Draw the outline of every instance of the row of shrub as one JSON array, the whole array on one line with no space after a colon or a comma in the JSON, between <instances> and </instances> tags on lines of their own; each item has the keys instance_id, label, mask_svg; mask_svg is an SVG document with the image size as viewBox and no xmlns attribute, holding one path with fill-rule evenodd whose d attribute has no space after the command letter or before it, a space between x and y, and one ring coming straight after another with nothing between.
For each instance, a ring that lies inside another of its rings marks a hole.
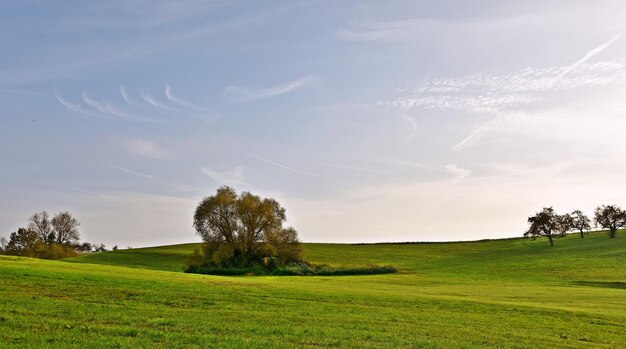
<instances>
[{"instance_id":1,"label":"row of shrub","mask_svg":"<svg viewBox=\"0 0 626 349\"><path fill-rule=\"evenodd\" d=\"M261 265L256 265L248 268L226 267L219 267L208 264L200 265L188 265L185 270L186 273L193 273L213 275L235 276L240 275L253 275L260 276L264 275L285 276L335 276L358 275L368 275L394 273L398 270L390 265L383 266L369 265L364 267L332 266L325 264L314 264L306 262L300 262L274 268L268 268Z\"/></svg>"}]
</instances>

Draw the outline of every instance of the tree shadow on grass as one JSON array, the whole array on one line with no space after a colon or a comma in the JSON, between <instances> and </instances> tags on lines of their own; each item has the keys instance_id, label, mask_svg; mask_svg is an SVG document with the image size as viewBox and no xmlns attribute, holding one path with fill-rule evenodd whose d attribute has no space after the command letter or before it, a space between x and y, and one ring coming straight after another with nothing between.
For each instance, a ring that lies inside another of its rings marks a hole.
<instances>
[{"instance_id":1,"label":"tree shadow on grass","mask_svg":"<svg viewBox=\"0 0 626 349\"><path fill-rule=\"evenodd\" d=\"M616 282L611 282L589 281L574 281L573 283L580 286L596 287L607 288L622 289L626 290L626 282L614 281Z\"/></svg>"}]
</instances>

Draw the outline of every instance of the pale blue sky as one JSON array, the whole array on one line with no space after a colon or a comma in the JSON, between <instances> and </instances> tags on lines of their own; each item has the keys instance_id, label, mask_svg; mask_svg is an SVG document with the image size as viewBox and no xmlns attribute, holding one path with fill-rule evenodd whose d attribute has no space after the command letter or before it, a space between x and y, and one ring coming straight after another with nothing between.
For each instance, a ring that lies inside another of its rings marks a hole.
<instances>
[{"instance_id":1,"label":"pale blue sky","mask_svg":"<svg viewBox=\"0 0 626 349\"><path fill-rule=\"evenodd\" d=\"M0 3L0 235L7 236L36 211L71 210L82 223L83 240L108 244L140 246L197 241L190 223L197 202L223 184L277 198L286 208L290 220L304 241L344 242L450 240L521 236L528 215L548 204L560 211L580 208L590 213L595 205L606 203L626 204L626 37L626 4L622 1L395 1L391 3L360 1L249 2L229 1L145 1L73 2L13 1Z\"/></svg>"}]
</instances>

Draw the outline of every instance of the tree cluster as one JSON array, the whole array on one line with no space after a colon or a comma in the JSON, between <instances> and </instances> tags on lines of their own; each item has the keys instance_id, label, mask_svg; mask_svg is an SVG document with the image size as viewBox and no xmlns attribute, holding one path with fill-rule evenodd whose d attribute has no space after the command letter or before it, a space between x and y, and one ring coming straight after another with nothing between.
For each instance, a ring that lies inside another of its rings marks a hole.
<instances>
[{"instance_id":1,"label":"tree cluster","mask_svg":"<svg viewBox=\"0 0 626 349\"><path fill-rule=\"evenodd\" d=\"M542 236L547 237L552 247L554 244L554 239L565 236L568 232L575 231L579 232L581 239L592 228L591 223L591 219L579 210L560 215L556 213L552 207L547 207L528 218L529 228L524 234L524 238ZM594 217L595 225L609 230L609 237L615 238L617 230L626 226L626 211L615 205L603 205L596 207Z\"/></svg>"},{"instance_id":2,"label":"tree cluster","mask_svg":"<svg viewBox=\"0 0 626 349\"><path fill-rule=\"evenodd\" d=\"M206 197L200 202L195 211L193 224L197 233L202 239L204 243L201 250L196 251L188 264L188 271L200 266L204 266L224 268L249 268L256 267L273 268L301 261L303 255L295 228L282 226L286 220L285 210L274 198L262 198L245 191L238 195L232 187L224 186L217 190L215 195Z\"/></svg>"},{"instance_id":3,"label":"tree cluster","mask_svg":"<svg viewBox=\"0 0 626 349\"><path fill-rule=\"evenodd\" d=\"M28 218L28 226L20 228L16 231L10 234L9 239L4 238L0 238L0 253L28 257L47 259L58 259L76 256L78 252L106 251L104 245L97 245L86 242L81 243L79 230L80 222L70 213L66 211L60 212L55 215L51 218L45 210L34 214Z\"/></svg>"}]
</instances>

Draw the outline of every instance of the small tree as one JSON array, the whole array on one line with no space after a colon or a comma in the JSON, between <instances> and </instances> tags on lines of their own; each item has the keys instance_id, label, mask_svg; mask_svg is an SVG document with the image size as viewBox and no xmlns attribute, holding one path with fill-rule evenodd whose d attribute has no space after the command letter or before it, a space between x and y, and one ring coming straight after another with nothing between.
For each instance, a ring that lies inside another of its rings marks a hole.
<instances>
[{"instance_id":1,"label":"small tree","mask_svg":"<svg viewBox=\"0 0 626 349\"><path fill-rule=\"evenodd\" d=\"M525 239L529 237L543 236L547 237L552 247L554 245L553 238L563 237L571 228L571 218L568 214L562 215L555 214L553 207L548 207L528 218L528 222L530 225L529 229L524 234Z\"/></svg>"},{"instance_id":2,"label":"small tree","mask_svg":"<svg viewBox=\"0 0 626 349\"><path fill-rule=\"evenodd\" d=\"M75 250L81 252L91 252L93 247L91 243L87 242L83 242L82 244L76 243L74 246Z\"/></svg>"},{"instance_id":3,"label":"small tree","mask_svg":"<svg viewBox=\"0 0 626 349\"><path fill-rule=\"evenodd\" d=\"M45 243L50 244L55 241L54 228L52 224L46 211L42 211L34 214L29 218L29 229L37 234L40 240Z\"/></svg>"},{"instance_id":4,"label":"small tree","mask_svg":"<svg viewBox=\"0 0 626 349\"><path fill-rule=\"evenodd\" d=\"M7 243L8 245L8 241L5 237L1 237L3 238L0 238L0 253L4 253L4 252L6 249Z\"/></svg>"},{"instance_id":5,"label":"small tree","mask_svg":"<svg viewBox=\"0 0 626 349\"><path fill-rule=\"evenodd\" d=\"M65 245L69 245L77 243L80 238L78 227L80 225L79 221L75 218L69 213L69 212L66 211L57 213L52 219L51 222L54 232L55 242L59 244Z\"/></svg>"},{"instance_id":6,"label":"small tree","mask_svg":"<svg viewBox=\"0 0 626 349\"><path fill-rule=\"evenodd\" d=\"M5 237L1 237L3 238L0 238L0 254L4 254L6 252L6 248L8 243L8 241Z\"/></svg>"},{"instance_id":7,"label":"small tree","mask_svg":"<svg viewBox=\"0 0 626 349\"><path fill-rule=\"evenodd\" d=\"M622 227L626 226L626 211L622 210L619 206L613 205L603 205L596 208L595 213L595 218L596 224L600 225L603 229L609 229L609 234L610 238L616 238L616 231Z\"/></svg>"},{"instance_id":8,"label":"small tree","mask_svg":"<svg viewBox=\"0 0 626 349\"><path fill-rule=\"evenodd\" d=\"M570 214L571 218L571 223L572 229L577 229L580 233L580 237L584 239L584 233L591 229L591 221L583 212L579 210L575 210Z\"/></svg>"}]
</instances>

